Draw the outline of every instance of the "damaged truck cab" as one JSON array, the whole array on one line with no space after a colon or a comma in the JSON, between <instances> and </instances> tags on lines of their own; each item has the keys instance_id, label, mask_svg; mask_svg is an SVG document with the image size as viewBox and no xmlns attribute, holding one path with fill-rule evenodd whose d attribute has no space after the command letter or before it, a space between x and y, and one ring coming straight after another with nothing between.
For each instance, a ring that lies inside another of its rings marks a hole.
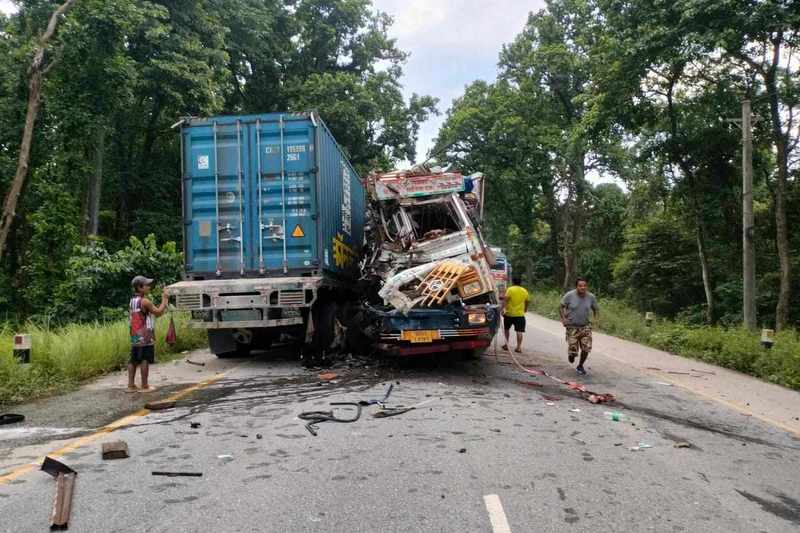
<instances>
[{"instance_id":1,"label":"damaged truck cab","mask_svg":"<svg viewBox=\"0 0 800 533\"><path fill-rule=\"evenodd\" d=\"M499 309L496 288L491 270L495 257L481 235L479 222L482 200L483 176L465 177L459 173L418 166L409 170L370 175L366 181L370 204L366 234L367 238L363 278L379 288L376 300L367 304L375 324L373 331L380 352L395 355L416 355L453 351L477 353L489 346L497 328Z\"/></svg>"}]
</instances>

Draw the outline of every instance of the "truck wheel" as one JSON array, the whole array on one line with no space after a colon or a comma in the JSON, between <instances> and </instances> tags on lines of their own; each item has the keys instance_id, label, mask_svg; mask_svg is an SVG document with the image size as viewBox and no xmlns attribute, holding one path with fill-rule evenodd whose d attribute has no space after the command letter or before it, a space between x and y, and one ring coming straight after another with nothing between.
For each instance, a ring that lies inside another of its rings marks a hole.
<instances>
[{"instance_id":1,"label":"truck wheel","mask_svg":"<svg viewBox=\"0 0 800 533\"><path fill-rule=\"evenodd\" d=\"M323 303L314 311L315 328L313 344L316 349L320 352L326 351L333 343L335 336L336 321L338 308L337 304L331 300Z\"/></svg>"},{"instance_id":2,"label":"truck wheel","mask_svg":"<svg viewBox=\"0 0 800 533\"><path fill-rule=\"evenodd\" d=\"M301 352L301 363L305 366L313 366L321 362L327 351L333 343L335 338L336 319L338 308L336 302L325 300L321 300L311 309L311 317L313 321L314 330L311 343L303 346Z\"/></svg>"}]
</instances>

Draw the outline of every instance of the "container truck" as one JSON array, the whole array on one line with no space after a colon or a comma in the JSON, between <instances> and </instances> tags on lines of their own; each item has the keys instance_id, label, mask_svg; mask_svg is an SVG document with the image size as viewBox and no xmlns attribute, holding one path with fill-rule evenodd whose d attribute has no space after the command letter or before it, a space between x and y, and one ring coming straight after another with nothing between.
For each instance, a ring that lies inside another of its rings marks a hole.
<instances>
[{"instance_id":1,"label":"container truck","mask_svg":"<svg viewBox=\"0 0 800 533\"><path fill-rule=\"evenodd\" d=\"M341 341L336 331L358 296L354 291L364 239L365 192L361 181L326 125L316 113L273 113L269 114L182 119L175 127L180 127L185 273L184 280L168 288L176 308L191 312L193 326L207 329L210 349L219 357L247 355L251 348L265 348L282 337L294 338L310 352L323 352Z\"/></svg>"}]
</instances>

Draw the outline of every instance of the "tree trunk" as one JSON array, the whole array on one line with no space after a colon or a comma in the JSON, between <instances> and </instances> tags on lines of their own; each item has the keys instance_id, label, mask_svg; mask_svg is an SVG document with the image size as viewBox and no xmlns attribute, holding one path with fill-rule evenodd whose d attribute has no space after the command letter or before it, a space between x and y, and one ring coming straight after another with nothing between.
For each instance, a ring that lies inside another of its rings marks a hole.
<instances>
[{"instance_id":1,"label":"tree trunk","mask_svg":"<svg viewBox=\"0 0 800 533\"><path fill-rule=\"evenodd\" d=\"M99 220L100 202L102 191L102 183L106 135L105 128L100 127L97 133L94 173L90 175L89 180L87 210L87 234L91 236L98 236L99 228Z\"/></svg>"},{"instance_id":2,"label":"tree trunk","mask_svg":"<svg viewBox=\"0 0 800 533\"><path fill-rule=\"evenodd\" d=\"M565 292L572 288L578 275L577 268L579 261L579 244L582 234L583 225L585 221L585 153L578 148L569 167L570 178L572 182L569 186L573 189L571 206L568 198L565 207L566 220L564 226L564 275L562 287Z\"/></svg>"},{"instance_id":3,"label":"tree trunk","mask_svg":"<svg viewBox=\"0 0 800 533\"><path fill-rule=\"evenodd\" d=\"M67 0L52 13L45 31L41 36L28 72L29 76L27 111L16 172L3 204L2 216L0 214L0 259L3 256L10 231L13 224L16 212L16 207L28 173L30 154L34 129L41 101L41 87L44 76L54 63L45 66L44 56L46 48L56 29L60 19L77 0Z\"/></svg>"},{"instance_id":4,"label":"tree trunk","mask_svg":"<svg viewBox=\"0 0 800 533\"><path fill-rule=\"evenodd\" d=\"M698 218L696 228L696 239L701 267L703 285L706 299L707 309L706 318L707 322L712 324L716 322L716 312L713 286L706 244L706 239L705 224Z\"/></svg>"},{"instance_id":5,"label":"tree trunk","mask_svg":"<svg viewBox=\"0 0 800 533\"><path fill-rule=\"evenodd\" d=\"M553 261L553 278L554 286L557 286L563 282L563 276L560 259L561 254L560 249L560 245L561 225L558 212L556 195L551 183L542 183L542 191L546 201L546 210L547 222L550 227L550 233L548 245Z\"/></svg>"},{"instance_id":6,"label":"tree trunk","mask_svg":"<svg viewBox=\"0 0 800 533\"><path fill-rule=\"evenodd\" d=\"M779 61L780 42L772 43L776 48L772 67L764 72L764 79L769 98L771 127L777 155L777 175L775 189L776 245L779 259L780 273L780 280L778 300L776 306L776 330L781 330L787 325L791 295L791 262L786 207L786 192L788 177L787 135L783 130L776 76L776 71Z\"/></svg>"}]
</instances>

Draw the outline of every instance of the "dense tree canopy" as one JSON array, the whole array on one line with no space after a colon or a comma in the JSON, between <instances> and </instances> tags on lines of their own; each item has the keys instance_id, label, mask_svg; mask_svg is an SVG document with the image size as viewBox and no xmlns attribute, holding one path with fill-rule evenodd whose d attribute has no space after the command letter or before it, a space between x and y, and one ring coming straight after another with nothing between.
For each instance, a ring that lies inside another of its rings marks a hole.
<instances>
[{"instance_id":1,"label":"dense tree canopy","mask_svg":"<svg viewBox=\"0 0 800 533\"><path fill-rule=\"evenodd\" d=\"M63 297L68 267L78 245L99 239L111 254L127 244L130 236L154 234L159 242L179 240L181 231L178 137L170 127L182 116L318 110L359 171L414 159L418 124L435 111L435 98L415 95L405 102L399 81L406 55L387 34L392 18L376 11L367 0L78 0L62 20L46 56L56 61L45 77L27 181L19 204L9 244L0 269L0 313L22 316L51 313L53 293ZM27 71L33 47L58 2L54 0L20 0L18 13L0 19L0 193L5 193L16 166L27 95Z\"/></svg>"},{"instance_id":2,"label":"dense tree canopy","mask_svg":"<svg viewBox=\"0 0 800 533\"><path fill-rule=\"evenodd\" d=\"M742 211L741 206L741 130L727 119L741 117L741 100L751 98L756 116L754 164L759 318L763 325L800 321L800 288L794 276L800 256L800 232L793 230L800 210L798 131L800 30L800 3L795 1L641 0L549 0L545 9L531 14L523 31L500 53L498 79L493 83L471 83L448 111L433 152L440 161L490 175L487 223L490 239L508 249L515 267L531 284L569 286L577 273L587 274L598 292L624 296L644 310L701 321L737 323L741 320ZM592 184L598 177L612 178L623 187Z\"/></svg>"}]
</instances>

